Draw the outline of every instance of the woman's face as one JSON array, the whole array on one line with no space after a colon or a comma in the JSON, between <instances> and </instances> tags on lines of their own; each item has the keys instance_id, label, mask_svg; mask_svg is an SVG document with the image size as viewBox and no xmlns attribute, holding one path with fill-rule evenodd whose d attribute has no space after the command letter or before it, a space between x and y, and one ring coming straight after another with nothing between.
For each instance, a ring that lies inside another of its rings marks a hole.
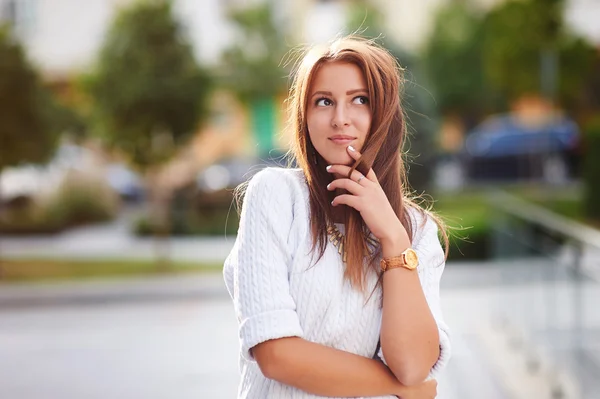
<instances>
[{"instance_id":1,"label":"woman's face","mask_svg":"<svg viewBox=\"0 0 600 399\"><path fill-rule=\"evenodd\" d=\"M367 86L362 72L356 64L337 62L330 62L322 65L315 74L309 92L307 111L307 123L310 139L317 152L325 159L328 164L338 164L351 165L353 160L348 153L346 148L351 145L360 152L370 129L372 114L370 109ZM308 154L310 160L313 154Z\"/></svg>"}]
</instances>

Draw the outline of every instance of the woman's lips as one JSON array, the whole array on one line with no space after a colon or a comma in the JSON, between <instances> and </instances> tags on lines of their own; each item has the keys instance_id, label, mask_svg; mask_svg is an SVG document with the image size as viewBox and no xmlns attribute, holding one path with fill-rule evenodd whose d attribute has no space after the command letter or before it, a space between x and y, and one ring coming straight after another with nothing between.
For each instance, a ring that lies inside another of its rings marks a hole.
<instances>
[{"instance_id":1,"label":"woman's lips","mask_svg":"<svg viewBox=\"0 0 600 399\"><path fill-rule=\"evenodd\" d=\"M347 145L351 143L351 142L355 140L354 138L331 138L328 140L330 140L334 143L340 145Z\"/></svg>"}]
</instances>

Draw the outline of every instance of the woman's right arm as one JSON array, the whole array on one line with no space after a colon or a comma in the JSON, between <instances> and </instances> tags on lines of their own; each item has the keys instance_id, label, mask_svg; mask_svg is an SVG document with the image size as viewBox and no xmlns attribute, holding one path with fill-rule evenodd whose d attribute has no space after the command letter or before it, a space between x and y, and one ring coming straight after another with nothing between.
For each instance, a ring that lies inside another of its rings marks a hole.
<instances>
[{"instance_id":1,"label":"woman's right arm","mask_svg":"<svg viewBox=\"0 0 600 399\"><path fill-rule=\"evenodd\" d=\"M297 388L314 395L336 397L379 396L394 395L406 399L413 398L426 399L435 397L437 383L433 380L409 387L401 385L386 365L379 361L311 342L297 337L266 341L258 345L251 350L263 373L266 377Z\"/></svg>"}]
</instances>

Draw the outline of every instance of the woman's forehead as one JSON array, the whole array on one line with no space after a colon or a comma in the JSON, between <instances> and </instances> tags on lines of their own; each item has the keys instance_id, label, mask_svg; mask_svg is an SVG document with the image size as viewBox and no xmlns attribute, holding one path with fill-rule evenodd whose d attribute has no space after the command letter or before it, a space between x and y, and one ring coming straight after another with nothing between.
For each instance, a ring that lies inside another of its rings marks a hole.
<instances>
[{"instance_id":1,"label":"woman's forehead","mask_svg":"<svg viewBox=\"0 0 600 399\"><path fill-rule=\"evenodd\" d=\"M330 92L342 90L350 90L367 89L366 80L362 71L356 64L345 62L328 62L319 66L315 72L312 80L310 89L311 93L317 91L328 91Z\"/></svg>"}]
</instances>

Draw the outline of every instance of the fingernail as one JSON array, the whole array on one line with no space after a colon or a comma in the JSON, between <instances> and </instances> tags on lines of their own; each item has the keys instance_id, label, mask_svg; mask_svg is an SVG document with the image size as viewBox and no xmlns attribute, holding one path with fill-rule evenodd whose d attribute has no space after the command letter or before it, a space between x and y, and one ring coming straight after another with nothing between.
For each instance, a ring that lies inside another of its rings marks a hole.
<instances>
[{"instance_id":1,"label":"fingernail","mask_svg":"<svg viewBox=\"0 0 600 399\"><path fill-rule=\"evenodd\" d=\"M349 144L348 148L350 151L355 152L355 149L350 145Z\"/></svg>"},{"instance_id":2,"label":"fingernail","mask_svg":"<svg viewBox=\"0 0 600 399\"><path fill-rule=\"evenodd\" d=\"M331 205L334 206L334 201L333 202L332 200Z\"/></svg>"},{"instance_id":3,"label":"fingernail","mask_svg":"<svg viewBox=\"0 0 600 399\"><path fill-rule=\"evenodd\" d=\"M330 188L330 184L328 184L327 187L328 190Z\"/></svg>"},{"instance_id":4,"label":"fingernail","mask_svg":"<svg viewBox=\"0 0 600 399\"><path fill-rule=\"evenodd\" d=\"M329 171L331 169L332 165L330 165L326 167L326 170Z\"/></svg>"}]
</instances>

